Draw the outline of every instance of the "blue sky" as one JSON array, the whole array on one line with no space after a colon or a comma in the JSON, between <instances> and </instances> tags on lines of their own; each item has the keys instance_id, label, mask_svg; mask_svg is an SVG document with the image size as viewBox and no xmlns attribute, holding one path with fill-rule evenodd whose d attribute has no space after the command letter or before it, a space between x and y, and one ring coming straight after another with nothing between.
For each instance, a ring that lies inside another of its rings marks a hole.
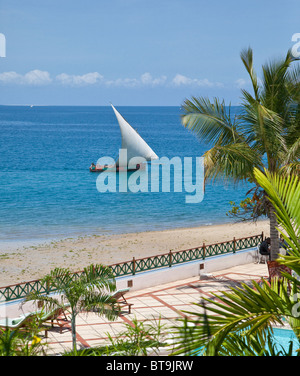
<instances>
[{"instance_id":1,"label":"blue sky","mask_svg":"<svg viewBox=\"0 0 300 376\"><path fill-rule=\"evenodd\" d=\"M240 104L240 87L249 87L248 78L240 59L240 51L250 45L254 51L255 66L259 74L261 65L270 59L284 56L293 43L291 39L293 34L300 32L300 0L279 1L275 0L226 0L205 1L201 0L14 0L0 0L0 32L6 36L6 57L0 59L0 104L73 105L107 105L111 102L117 105L181 105L184 99L193 96L200 96L225 98L226 103Z\"/></svg>"}]
</instances>

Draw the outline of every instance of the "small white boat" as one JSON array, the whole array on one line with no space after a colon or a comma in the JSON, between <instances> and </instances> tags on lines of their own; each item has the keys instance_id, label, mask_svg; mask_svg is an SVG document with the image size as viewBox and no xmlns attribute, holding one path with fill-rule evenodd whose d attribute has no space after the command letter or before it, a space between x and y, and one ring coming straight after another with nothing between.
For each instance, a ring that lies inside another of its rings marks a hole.
<instances>
[{"instance_id":1,"label":"small white boat","mask_svg":"<svg viewBox=\"0 0 300 376\"><path fill-rule=\"evenodd\" d=\"M137 132L123 117L115 108L111 103L111 105L118 121L121 133L122 141L121 149L127 151L127 158L124 162L120 156L114 165L96 165L92 164L90 167L90 172L101 172L105 170L112 169L117 171L128 170L137 170L143 167L143 162L158 159L157 155L145 141ZM128 167L128 162L135 157L135 166ZM137 159L140 158L140 161Z\"/></svg>"}]
</instances>

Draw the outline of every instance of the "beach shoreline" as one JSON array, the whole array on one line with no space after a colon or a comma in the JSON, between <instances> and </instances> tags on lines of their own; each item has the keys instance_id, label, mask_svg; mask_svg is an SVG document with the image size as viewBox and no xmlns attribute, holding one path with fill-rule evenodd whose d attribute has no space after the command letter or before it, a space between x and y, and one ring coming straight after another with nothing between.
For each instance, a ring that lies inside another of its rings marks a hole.
<instances>
[{"instance_id":1,"label":"beach shoreline","mask_svg":"<svg viewBox=\"0 0 300 376\"><path fill-rule=\"evenodd\" d=\"M28 246L20 247L20 242L6 246L4 243L0 244L0 287L26 282L42 278L56 267L64 267L74 271L79 271L91 264L101 264L110 265L136 259L167 253L171 250L176 251L199 247L204 243L208 245L226 241L260 234L264 232L265 236L269 235L269 220L262 220L255 223L248 222L191 227L157 231L151 231L120 234L80 236L76 238L69 238Z\"/></svg>"}]
</instances>

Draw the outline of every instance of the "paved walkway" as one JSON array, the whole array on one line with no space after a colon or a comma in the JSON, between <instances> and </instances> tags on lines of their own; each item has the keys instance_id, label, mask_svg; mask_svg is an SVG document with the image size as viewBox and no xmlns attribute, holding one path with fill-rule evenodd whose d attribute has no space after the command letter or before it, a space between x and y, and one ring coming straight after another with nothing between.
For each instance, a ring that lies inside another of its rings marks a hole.
<instances>
[{"instance_id":1,"label":"paved walkway","mask_svg":"<svg viewBox=\"0 0 300 376\"><path fill-rule=\"evenodd\" d=\"M209 278L201 279L195 277L150 288L125 294L127 301L133 304L131 314L125 311L120 316L116 321L111 322L104 318L90 312L78 315L76 325L78 346L85 347L92 347L107 343L107 333L114 337L120 332L125 330L124 323L133 325L132 320L135 318L142 321L158 319L161 316L161 322L168 327L176 326L176 319L183 317L187 314L181 311L198 312L201 308L192 304L201 300L201 296L212 297L211 293L228 289L237 282L256 280L268 276L267 264L247 264L212 273ZM54 327L48 331L48 338L43 338L43 343L47 343L47 353L51 354L58 354L70 349L72 345L70 325L67 325L60 334L59 328Z\"/></svg>"}]
</instances>

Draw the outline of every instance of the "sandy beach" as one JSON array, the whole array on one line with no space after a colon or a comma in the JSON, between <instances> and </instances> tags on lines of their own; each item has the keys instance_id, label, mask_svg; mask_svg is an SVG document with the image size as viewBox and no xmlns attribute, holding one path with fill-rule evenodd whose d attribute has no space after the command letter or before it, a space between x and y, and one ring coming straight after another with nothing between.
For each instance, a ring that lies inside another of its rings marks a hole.
<instances>
[{"instance_id":1,"label":"sandy beach","mask_svg":"<svg viewBox=\"0 0 300 376\"><path fill-rule=\"evenodd\" d=\"M58 241L23 247L8 247L0 244L0 287L40 279L56 267L67 267L74 271L79 271L90 264L100 263L108 265L131 260L134 256L136 259L180 250L197 247L204 243L211 244L243 237L259 234L263 231L265 235L269 235L269 221L260 221L256 223L242 223L215 225L191 228L184 228L160 231L121 234L117 235L93 235L75 238L62 239Z\"/></svg>"}]
</instances>

